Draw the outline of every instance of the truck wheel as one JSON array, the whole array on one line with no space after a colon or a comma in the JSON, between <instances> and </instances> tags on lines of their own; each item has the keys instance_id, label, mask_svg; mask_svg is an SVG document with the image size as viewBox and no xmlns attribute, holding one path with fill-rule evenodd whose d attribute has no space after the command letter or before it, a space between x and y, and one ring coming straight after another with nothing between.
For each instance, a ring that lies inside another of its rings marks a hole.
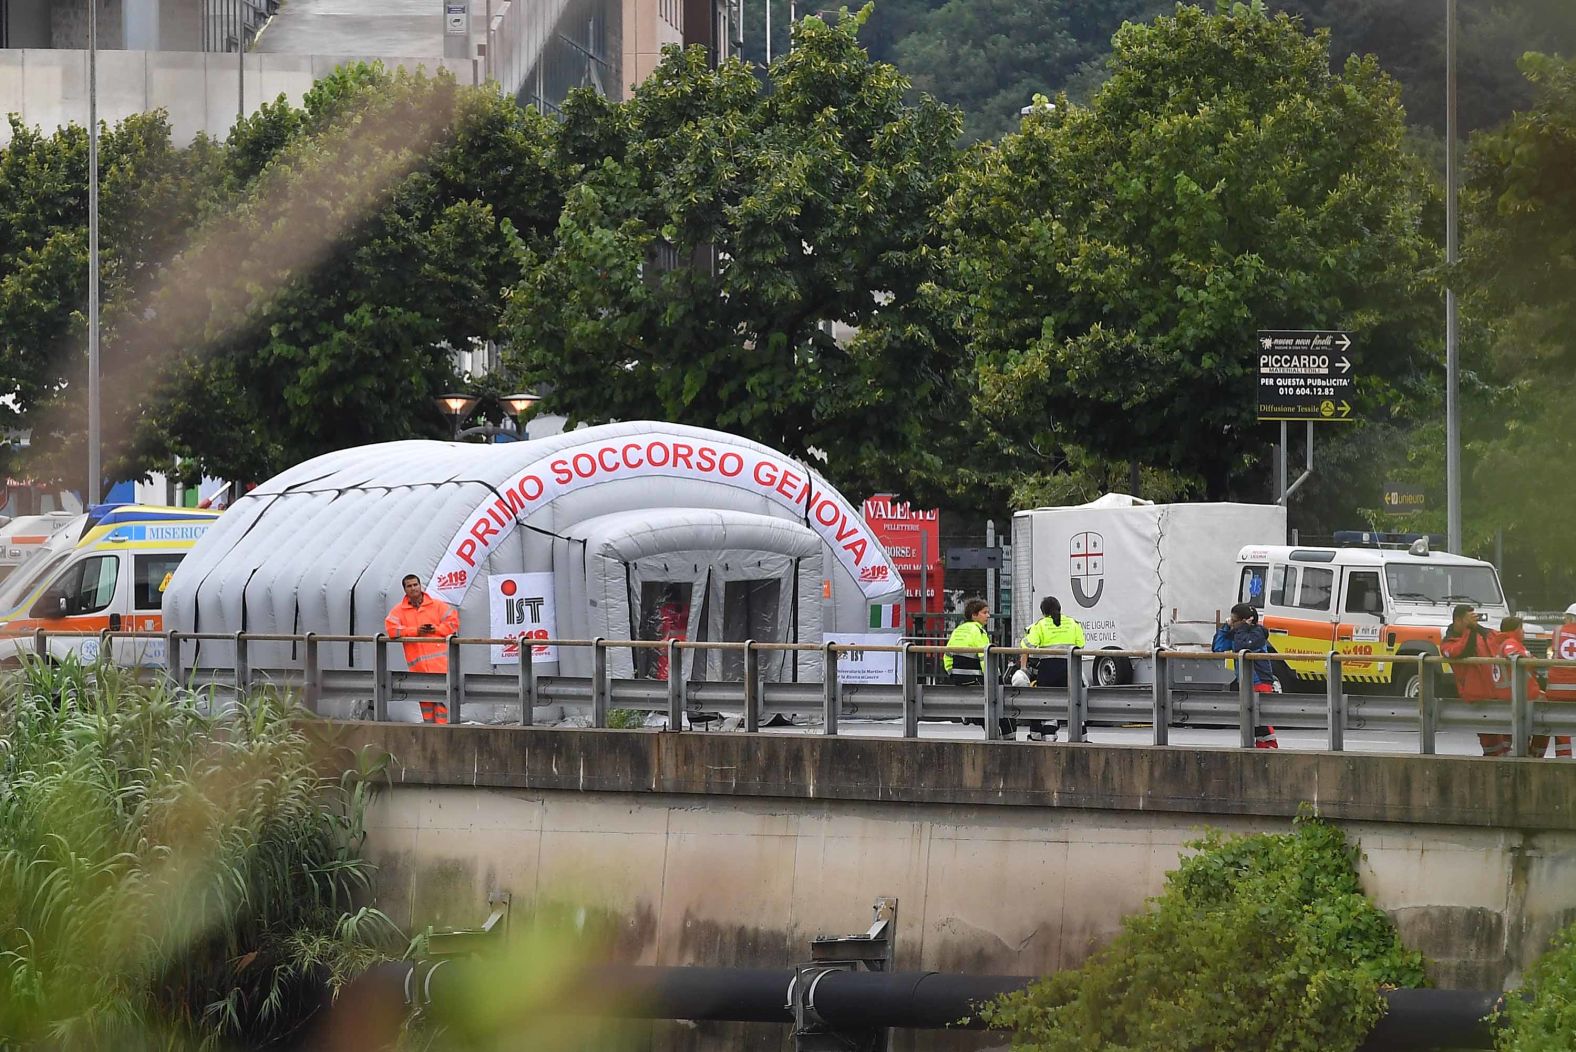
<instances>
[{"instance_id":1,"label":"truck wheel","mask_svg":"<svg viewBox=\"0 0 1576 1052\"><path fill-rule=\"evenodd\" d=\"M1410 701L1416 701L1421 695L1421 676L1415 671L1410 671L1405 676L1402 682L1401 696Z\"/></svg>"},{"instance_id":2,"label":"truck wheel","mask_svg":"<svg viewBox=\"0 0 1576 1052\"><path fill-rule=\"evenodd\" d=\"M1095 685L1105 687L1131 684L1133 680L1133 671L1131 662L1128 658L1120 656L1100 656L1095 659L1093 678Z\"/></svg>"}]
</instances>

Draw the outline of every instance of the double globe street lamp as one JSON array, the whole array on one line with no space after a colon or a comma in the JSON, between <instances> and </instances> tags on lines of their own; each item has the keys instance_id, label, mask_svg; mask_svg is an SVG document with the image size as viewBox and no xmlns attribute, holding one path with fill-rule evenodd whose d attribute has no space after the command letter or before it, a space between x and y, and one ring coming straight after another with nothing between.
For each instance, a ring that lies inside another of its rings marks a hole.
<instances>
[{"instance_id":1,"label":"double globe street lamp","mask_svg":"<svg viewBox=\"0 0 1576 1052\"><path fill-rule=\"evenodd\" d=\"M502 435L524 439L524 426L519 419L541 399L534 391L515 394L486 399L494 401L501 407L511 426L501 426L488 423L466 428L464 423L484 400L483 397L458 393L442 394L435 399L438 408L450 419L455 442L481 434L489 439Z\"/></svg>"}]
</instances>

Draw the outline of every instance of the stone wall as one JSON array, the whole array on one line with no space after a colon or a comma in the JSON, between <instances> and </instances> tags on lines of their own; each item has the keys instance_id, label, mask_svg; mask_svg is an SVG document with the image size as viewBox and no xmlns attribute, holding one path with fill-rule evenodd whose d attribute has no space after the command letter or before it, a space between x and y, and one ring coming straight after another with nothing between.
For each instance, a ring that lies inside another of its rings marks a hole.
<instances>
[{"instance_id":1,"label":"stone wall","mask_svg":"<svg viewBox=\"0 0 1576 1052\"><path fill-rule=\"evenodd\" d=\"M772 967L806 959L812 935L863 930L876 895L897 895L899 968L1036 975L1078 964L1158 891L1186 845L1207 825L1233 832L1280 830L1304 806L1340 823L1360 846L1365 889L1395 920L1405 942L1430 957L1433 981L1450 988L1495 989L1514 984L1556 931L1576 918L1576 765L1469 758L887 740L806 736L345 724L334 728L345 746L371 745L394 754L393 786L372 809L367 849L380 866L378 903L404 923L468 926L483 919L489 890L508 890L520 912L536 903L569 901L612 920L620 958L643 963ZM783 1028L741 1027L702 1040L685 1027L655 1027L652 1048L781 1048ZM980 1048L982 1038L929 1036L916 1048Z\"/></svg>"}]
</instances>

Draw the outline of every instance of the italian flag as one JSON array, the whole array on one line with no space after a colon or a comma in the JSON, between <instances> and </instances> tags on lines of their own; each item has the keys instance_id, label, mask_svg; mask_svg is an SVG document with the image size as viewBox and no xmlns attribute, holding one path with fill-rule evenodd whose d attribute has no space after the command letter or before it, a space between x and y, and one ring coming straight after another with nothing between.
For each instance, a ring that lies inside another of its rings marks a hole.
<instances>
[{"instance_id":1,"label":"italian flag","mask_svg":"<svg viewBox=\"0 0 1576 1052\"><path fill-rule=\"evenodd\" d=\"M894 628L901 629L901 604L872 604L869 608L869 627L873 629Z\"/></svg>"}]
</instances>

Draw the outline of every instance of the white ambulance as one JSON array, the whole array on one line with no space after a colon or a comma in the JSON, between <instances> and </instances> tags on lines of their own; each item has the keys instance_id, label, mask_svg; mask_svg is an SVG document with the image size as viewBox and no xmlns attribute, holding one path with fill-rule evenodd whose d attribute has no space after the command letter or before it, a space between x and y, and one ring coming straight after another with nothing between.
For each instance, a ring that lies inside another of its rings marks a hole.
<instances>
[{"instance_id":1,"label":"white ambulance","mask_svg":"<svg viewBox=\"0 0 1576 1052\"><path fill-rule=\"evenodd\" d=\"M25 653L36 653L36 632L44 629L48 656L56 661L72 654L87 662L99 657L100 632L163 632L162 602L164 591L176 567L218 517L218 512L179 508L132 507L112 510L87 528L75 544L40 556L17 570L0 588L0 665L17 665ZM113 638L110 660L125 666L162 665L166 657L163 639Z\"/></svg>"},{"instance_id":2,"label":"white ambulance","mask_svg":"<svg viewBox=\"0 0 1576 1052\"><path fill-rule=\"evenodd\" d=\"M1406 547L1306 547L1247 545L1239 551L1236 600L1258 607L1273 646L1282 653L1304 652L1321 655L1331 650L1375 658L1374 662L1343 662L1343 681L1368 684L1381 693L1416 697L1420 687L1415 665L1382 660L1389 655L1436 654L1456 603L1474 604L1481 623L1493 630L1511 613L1494 566L1484 561L1428 550L1426 541ZM1326 678L1325 659L1286 657L1286 663L1301 682L1323 684Z\"/></svg>"}]
</instances>

